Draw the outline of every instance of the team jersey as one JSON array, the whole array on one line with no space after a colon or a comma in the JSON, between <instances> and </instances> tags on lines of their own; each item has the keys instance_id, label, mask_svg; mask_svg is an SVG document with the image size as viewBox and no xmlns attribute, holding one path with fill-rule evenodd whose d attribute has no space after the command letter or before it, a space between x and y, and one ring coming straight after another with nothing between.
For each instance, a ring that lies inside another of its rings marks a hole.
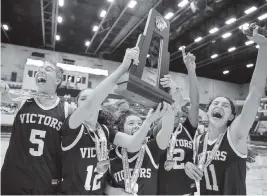
<instances>
[{"instance_id":1,"label":"team jersey","mask_svg":"<svg viewBox=\"0 0 267 196\"><path fill-rule=\"evenodd\" d=\"M164 151L159 148L157 144L156 139L152 139L146 144L145 149L145 153L138 180L137 181L138 187L138 191L137 195L156 195L157 191L157 177L158 173L159 161L160 157ZM108 176L108 180L111 186L117 188L125 188L124 181L124 173L122 159L122 147L117 147L110 152L111 163L110 170ZM139 152L132 153L128 152L129 170L132 175L136 162Z\"/></svg>"},{"instance_id":2,"label":"team jersey","mask_svg":"<svg viewBox=\"0 0 267 196\"><path fill-rule=\"evenodd\" d=\"M67 115L67 105L58 98L54 105L50 107L45 107L41 105L37 99L32 98L25 101L15 118L8 149L7 150L1 173L2 183L2 191L11 191L16 188L35 189L43 190L53 194L54 187L58 184L61 177L61 146L60 148L61 139L59 131Z\"/></svg>"},{"instance_id":3,"label":"team jersey","mask_svg":"<svg viewBox=\"0 0 267 196\"><path fill-rule=\"evenodd\" d=\"M196 128L192 126L188 118L187 118L182 127L182 131L177 136L176 142L174 150L173 160L176 162L172 170L168 171L165 170L164 166L167 156L167 151L163 154L160 160L159 174L158 179L158 195L180 195L193 193L196 191L196 187L194 181L189 178L185 173L184 166L188 161L192 163L193 157L193 143L192 138L195 134ZM175 130L178 128L174 128L174 132Z\"/></svg>"},{"instance_id":4,"label":"team jersey","mask_svg":"<svg viewBox=\"0 0 267 196\"><path fill-rule=\"evenodd\" d=\"M70 129L69 124L69 118L67 118L61 130L63 136L62 141L62 162L63 166L62 175L63 178L60 187L60 194L76 195L87 194L102 195L104 192L106 176L107 172L103 175L96 172L96 167L98 160L96 154L95 141L94 134L88 130L83 124L76 129ZM110 150L110 140L112 143L116 133L109 132L105 125L101 125L102 128L106 136L108 144L108 150Z\"/></svg>"},{"instance_id":5,"label":"team jersey","mask_svg":"<svg viewBox=\"0 0 267 196\"><path fill-rule=\"evenodd\" d=\"M236 150L231 140L229 130L229 128L224 135L220 146L216 153L216 154L208 167L204 169L203 177L200 183L200 194L203 195L246 195L246 186L245 182L246 178L246 159L247 155L243 155ZM198 161L203 153L203 147L205 134L200 136L198 143L199 143L198 154ZM210 142L209 140L207 148L207 153L211 152L216 141Z\"/></svg>"}]
</instances>

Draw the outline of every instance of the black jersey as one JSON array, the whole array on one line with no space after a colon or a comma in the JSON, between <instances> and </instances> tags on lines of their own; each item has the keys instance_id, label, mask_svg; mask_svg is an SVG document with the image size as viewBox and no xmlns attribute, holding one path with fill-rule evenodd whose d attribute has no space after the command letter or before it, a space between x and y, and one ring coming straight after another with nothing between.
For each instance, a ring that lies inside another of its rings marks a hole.
<instances>
[{"instance_id":1,"label":"black jersey","mask_svg":"<svg viewBox=\"0 0 267 196\"><path fill-rule=\"evenodd\" d=\"M2 191L14 191L14 189L18 188L46 190L50 193L54 186L58 184L61 178L61 146L60 148L61 139L59 131L66 117L67 105L58 98L55 104L50 107L45 107L40 104L38 100L31 98L33 99L26 100L17 114L14 121L10 140L1 172L2 183Z\"/></svg>"},{"instance_id":2,"label":"black jersey","mask_svg":"<svg viewBox=\"0 0 267 196\"><path fill-rule=\"evenodd\" d=\"M182 127L182 131L177 136L176 142L174 150L173 160L176 162L172 170L168 171L165 170L164 166L167 156L167 151L163 154L160 160L159 174L158 179L158 195L180 195L192 193L196 192L196 187L194 181L189 178L185 173L184 166L187 161L192 162L193 158L193 143L192 138L195 134L196 128L192 126L188 118L187 118ZM174 132L175 130L178 128L174 128Z\"/></svg>"},{"instance_id":3,"label":"black jersey","mask_svg":"<svg viewBox=\"0 0 267 196\"><path fill-rule=\"evenodd\" d=\"M63 167L62 174L63 178L60 187L60 194L74 194L79 195L83 194L94 195L103 195L104 191L107 171L104 175L96 173L96 167L98 160L96 154L95 141L94 134L88 131L86 127L83 124L76 129L69 129L69 118L67 118L61 130L63 136L62 141L62 163ZM108 145L108 150L110 150L110 145L109 141L113 142L116 133L109 132L109 131L105 125L100 125L103 129L107 139Z\"/></svg>"},{"instance_id":4,"label":"black jersey","mask_svg":"<svg viewBox=\"0 0 267 196\"><path fill-rule=\"evenodd\" d=\"M138 187L138 195L156 195L157 191L157 181L159 162L160 157L164 151L159 148L157 144L156 139L151 139L145 147L145 153L139 177L137 181ZM125 189L124 180L124 173L122 159L122 147L117 147L111 151L110 155L111 161L111 165L110 170L108 176L108 181L112 187L121 188ZM129 169L131 176L135 166L137 158L139 153L138 152L134 153L129 153L128 151Z\"/></svg>"},{"instance_id":5,"label":"black jersey","mask_svg":"<svg viewBox=\"0 0 267 196\"><path fill-rule=\"evenodd\" d=\"M203 195L246 195L246 187L245 183L246 177L246 155L243 155L236 150L231 140L230 136L229 129L228 130L223 137L221 144L215 156L210 164L204 171L202 180L200 182L200 194ZM203 153L203 147L205 135L201 135L199 139L198 157L198 161ZM211 152L214 146L216 141L212 142L208 141L207 154Z\"/></svg>"}]
</instances>

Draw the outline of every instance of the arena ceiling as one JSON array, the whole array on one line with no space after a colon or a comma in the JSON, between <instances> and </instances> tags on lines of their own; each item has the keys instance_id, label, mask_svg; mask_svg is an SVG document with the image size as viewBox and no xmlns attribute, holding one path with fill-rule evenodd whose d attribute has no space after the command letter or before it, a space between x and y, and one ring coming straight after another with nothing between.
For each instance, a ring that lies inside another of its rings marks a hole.
<instances>
[{"instance_id":1,"label":"arena ceiling","mask_svg":"<svg viewBox=\"0 0 267 196\"><path fill-rule=\"evenodd\" d=\"M132 8L128 7L130 0L116 0L112 3L107 0L64 0L64 6L59 6L55 0L1 0L1 21L2 25L1 42L38 48L44 48L57 51L96 57L116 61L122 61L125 49L135 45L138 35L143 32L148 12L153 6L164 16L169 12L173 12L173 17L169 19L171 23L169 50L171 55L170 66L170 71L181 72L186 72L185 67L182 62L180 47L185 45L187 51L190 51L197 56L197 74L200 76L222 80L241 84L249 82L253 71L253 67L247 68L248 64L255 64L256 60L257 52L256 44L252 44L246 43L247 39L243 36L239 27L245 23L256 22L262 27L266 27L267 20L264 16L267 12L267 0L188 0L187 4L183 6L178 4L185 0L136 0L137 4ZM194 2L198 9L194 14L190 6L190 2ZM226 20L233 18L237 20L231 24L226 24ZM106 10L106 15L104 18L100 16L102 10ZM60 41L55 40L56 35L60 35ZM99 26L98 30L93 31L93 26ZM199 37L203 38L198 42L193 41ZM57 22L58 16L62 19L61 23ZM212 28L216 32L212 34L209 32ZM226 70L230 71L227 75L222 73ZM221 38L225 33L227 38ZM58 0L59 4L63 0ZM8 30L4 25L8 25ZM226 33L230 33L228 38Z\"/></svg>"}]
</instances>

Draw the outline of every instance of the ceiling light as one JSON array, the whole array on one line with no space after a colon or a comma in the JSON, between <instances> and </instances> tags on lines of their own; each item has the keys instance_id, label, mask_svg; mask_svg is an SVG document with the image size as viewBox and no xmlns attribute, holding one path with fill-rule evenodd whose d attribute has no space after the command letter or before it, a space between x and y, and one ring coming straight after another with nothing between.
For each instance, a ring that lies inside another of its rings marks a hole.
<instances>
[{"instance_id":1,"label":"ceiling light","mask_svg":"<svg viewBox=\"0 0 267 196\"><path fill-rule=\"evenodd\" d=\"M58 16L57 19L58 23L62 23L63 19L61 16Z\"/></svg>"},{"instance_id":2,"label":"ceiling light","mask_svg":"<svg viewBox=\"0 0 267 196\"><path fill-rule=\"evenodd\" d=\"M188 0L183 0L177 5L182 8L183 7L189 3Z\"/></svg>"},{"instance_id":3,"label":"ceiling light","mask_svg":"<svg viewBox=\"0 0 267 196\"><path fill-rule=\"evenodd\" d=\"M218 57L218 54L214 54L210 57L213 59Z\"/></svg>"},{"instance_id":4,"label":"ceiling light","mask_svg":"<svg viewBox=\"0 0 267 196\"><path fill-rule=\"evenodd\" d=\"M222 36L224 39L230 37L232 34L228 32L229 33L226 33L223 35Z\"/></svg>"},{"instance_id":5,"label":"ceiling light","mask_svg":"<svg viewBox=\"0 0 267 196\"><path fill-rule=\"evenodd\" d=\"M62 6L60 7L64 6L64 0L60 0L58 1L59 3L58 2L59 6Z\"/></svg>"},{"instance_id":6,"label":"ceiling light","mask_svg":"<svg viewBox=\"0 0 267 196\"><path fill-rule=\"evenodd\" d=\"M1 26L5 29L4 30L8 31L9 30L9 26L5 24L4 24Z\"/></svg>"},{"instance_id":7,"label":"ceiling light","mask_svg":"<svg viewBox=\"0 0 267 196\"><path fill-rule=\"evenodd\" d=\"M236 18L231 18L225 22L227 25L234 23L236 20Z\"/></svg>"},{"instance_id":8,"label":"ceiling light","mask_svg":"<svg viewBox=\"0 0 267 196\"><path fill-rule=\"evenodd\" d=\"M151 57L149 56L151 55L147 54L147 58Z\"/></svg>"},{"instance_id":9,"label":"ceiling light","mask_svg":"<svg viewBox=\"0 0 267 196\"><path fill-rule=\"evenodd\" d=\"M112 3L114 0L107 0L107 1Z\"/></svg>"},{"instance_id":10,"label":"ceiling light","mask_svg":"<svg viewBox=\"0 0 267 196\"><path fill-rule=\"evenodd\" d=\"M93 31L97 31L99 27L95 25L93 28Z\"/></svg>"},{"instance_id":11,"label":"ceiling light","mask_svg":"<svg viewBox=\"0 0 267 196\"><path fill-rule=\"evenodd\" d=\"M236 47L232 47L228 49L228 52L231 52L236 50Z\"/></svg>"},{"instance_id":12,"label":"ceiling light","mask_svg":"<svg viewBox=\"0 0 267 196\"><path fill-rule=\"evenodd\" d=\"M86 41L85 43L85 47L86 45L87 47L90 45L90 41Z\"/></svg>"},{"instance_id":13,"label":"ceiling light","mask_svg":"<svg viewBox=\"0 0 267 196\"><path fill-rule=\"evenodd\" d=\"M193 41L198 42L202 40L202 37L199 37L197 38Z\"/></svg>"},{"instance_id":14,"label":"ceiling light","mask_svg":"<svg viewBox=\"0 0 267 196\"><path fill-rule=\"evenodd\" d=\"M212 34L218 31L219 29L215 27L215 28L212 29L208 32L211 34Z\"/></svg>"},{"instance_id":15,"label":"ceiling light","mask_svg":"<svg viewBox=\"0 0 267 196\"><path fill-rule=\"evenodd\" d=\"M165 16L164 18L169 20L170 19L173 17L174 13L172 12L168 12Z\"/></svg>"},{"instance_id":16,"label":"ceiling light","mask_svg":"<svg viewBox=\"0 0 267 196\"><path fill-rule=\"evenodd\" d=\"M258 17L258 20L262 20L267 18L267 13L264 14Z\"/></svg>"},{"instance_id":17,"label":"ceiling light","mask_svg":"<svg viewBox=\"0 0 267 196\"><path fill-rule=\"evenodd\" d=\"M101 18L105 17L106 13L105 9L104 11L103 9L100 14L100 17L103 17Z\"/></svg>"},{"instance_id":18,"label":"ceiling light","mask_svg":"<svg viewBox=\"0 0 267 196\"><path fill-rule=\"evenodd\" d=\"M256 45L256 48L259 49L259 45Z\"/></svg>"},{"instance_id":19,"label":"ceiling light","mask_svg":"<svg viewBox=\"0 0 267 196\"><path fill-rule=\"evenodd\" d=\"M246 42L245 41L245 45L248 45L246 46L253 44L255 42L251 40Z\"/></svg>"},{"instance_id":20,"label":"ceiling light","mask_svg":"<svg viewBox=\"0 0 267 196\"><path fill-rule=\"evenodd\" d=\"M137 1L133 0L131 0L128 5L128 7L132 9L133 8L134 8L137 3Z\"/></svg>"},{"instance_id":21,"label":"ceiling light","mask_svg":"<svg viewBox=\"0 0 267 196\"><path fill-rule=\"evenodd\" d=\"M249 14L255 11L256 9L257 11L257 7L253 6L251 7L243 12L245 12L245 14Z\"/></svg>"},{"instance_id":22,"label":"ceiling light","mask_svg":"<svg viewBox=\"0 0 267 196\"><path fill-rule=\"evenodd\" d=\"M249 68L253 67L255 65L253 64L247 64L246 67Z\"/></svg>"},{"instance_id":23,"label":"ceiling light","mask_svg":"<svg viewBox=\"0 0 267 196\"><path fill-rule=\"evenodd\" d=\"M185 48L185 46L182 46L178 48L180 49L178 50L182 51L182 48Z\"/></svg>"},{"instance_id":24,"label":"ceiling light","mask_svg":"<svg viewBox=\"0 0 267 196\"><path fill-rule=\"evenodd\" d=\"M249 23L244 23L243 25L239 26L239 29L243 30L247 30L249 27Z\"/></svg>"},{"instance_id":25,"label":"ceiling light","mask_svg":"<svg viewBox=\"0 0 267 196\"><path fill-rule=\"evenodd\" d=\"M60 40L60 36L58 35L55 36L55 37L58 42Z\"/></svg>"},{"instance_id":26,"label":"ceiling light","mask_svg":"<svg viewBox=\"0 0 267 196\"><path fill-rule=\"evenodd\" d=\"M226 70L224 71L223 72L224 75L229 74L229 70Z\"/></svg>"}]
</instances>

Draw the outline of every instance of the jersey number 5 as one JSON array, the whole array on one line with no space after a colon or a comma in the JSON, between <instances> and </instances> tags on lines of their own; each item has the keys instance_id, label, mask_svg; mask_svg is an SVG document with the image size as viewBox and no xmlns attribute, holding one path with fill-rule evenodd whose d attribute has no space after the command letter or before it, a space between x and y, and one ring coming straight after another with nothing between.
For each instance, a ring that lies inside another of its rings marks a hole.
<instances>
[{"instance_id":1,"label":"jersey number 5","mask_svg":"<svg viewBox=\"0 0 267 196\"><path fill-rule=\"evenodd\" d=\"M91 165L87 167L87 174L84 187L85 187L85 190L89 191L93 190L91 191L97 190L101 188L101 184L100 180L98 183L97 181L104 175L100 174L95 175L93 182L93 186L91 188L91 182L93 171L93 165Z\"/></svg>"},{"instance_id":2,"label":"jersey number 5","mask_svg":"<svg viewBox=\"0 0 267 196\"><path fill-rule=\"evenodd\" d=\"M34 148L30 148L29 151L29 153L33 156L40 156L43 154L44 144L44 140L43 142L44 137L45 139L46 131L39 130L33 129L31 131L30 140L32 144L38 144L38 148L36 151ZM38 138L37 138L38 135L40 137ZM41 138L43 139L38 139Z\"/></svg>"},{"instance_id":3,"label":"jersey number 5","mask_svg":"<svg viewBox=\"0 0 267 196\"><path fill-rule=\"evenodd\" d=\"M219 191L218 187L216 174L215 171L214 164L209 165L207 168L204 169L204 173L206 184L206 189L208 190ZM211 172L212 181L212 185L211 185L209 177L209 172L210 170L210 174ZM209 169L209 170L208 172L208 167Z\"/></svg>"}]
</instances>

